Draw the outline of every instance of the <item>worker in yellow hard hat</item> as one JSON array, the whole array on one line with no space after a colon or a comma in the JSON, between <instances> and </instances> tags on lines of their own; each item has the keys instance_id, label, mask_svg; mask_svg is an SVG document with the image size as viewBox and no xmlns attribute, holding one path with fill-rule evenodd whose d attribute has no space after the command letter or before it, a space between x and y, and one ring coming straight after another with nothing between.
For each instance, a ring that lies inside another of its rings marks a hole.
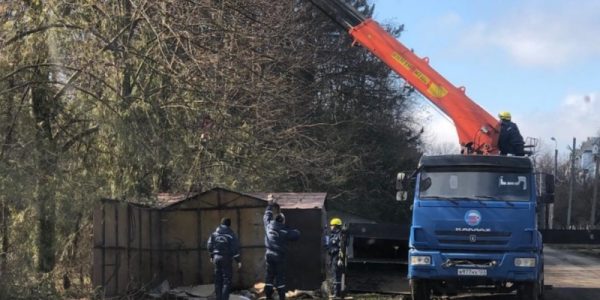
<instances>
[{"instance_id":1,"label":"worker in yellow hard hat","mask_svg":"<svg viewBox=\"0 0 600 300\"><path fill-rule=\"evenodd\" d=\"M330 220L330 230L327 239L327 250L330 258L329 263L331 287L330 292L334 298L341 297L342 277L344 270L345 262L344 264L345 242L344 233L342 229L343 222L340 218L335 217Z\"/></svg>"},{"instance_id":2,"label":"worker in yellow hard hat","mask_svg":"<svg viewBox=\"0 0 600 300\"><path fill-rule=\"evenodd\" d=\"M501 155L506 155L511 154L517 156L525 156L523 136L522 137L516 124L511 121L511 114L507 111L503 111L498 114L500 121L500 132L498 140L498 148Z\"/></svg>"},{"instance_id":3,"label":"worker in yellow hard hat","mask_svg":"<svg viewBox=\"0 0 600 300\"><path fill-rule=\"evenodd\" d=\"M330 226L342 226L342 221L341 219L336 217L337 218L332 218L330 222Z\"/></svg>"},{"instance_id":4,"label":"worker in yellow hard hat","mask_svg":"<svg viewBox=\"0 0 600 300\"><path fill-rule=\"evenodd\" d=\"M511 121L511 113L507 111L503 111L498 114L499 119L503 121L505 120L507 121Z\"/></svg>"}]
</instances>

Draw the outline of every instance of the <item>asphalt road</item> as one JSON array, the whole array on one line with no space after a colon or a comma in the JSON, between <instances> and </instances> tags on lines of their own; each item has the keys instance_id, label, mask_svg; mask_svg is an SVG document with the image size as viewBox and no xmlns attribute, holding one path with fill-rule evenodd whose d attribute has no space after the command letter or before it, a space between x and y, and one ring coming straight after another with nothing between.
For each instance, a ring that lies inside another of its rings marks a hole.
<instances>
[{"instance_id":1,"label":"asphalt road","mask_svg":"<svg viewBox=\"0 0 600 300\"><path fill-rule=\"evenodd\" d=\"M552 285L552 289L546 291L546 299L551 300L573 299L582 300L596 300L600 299L600 258L579 254L570 250L556 249L546 245L544 249L545 257L545 279L547 285Z\"/></svg>"}]
</instances>

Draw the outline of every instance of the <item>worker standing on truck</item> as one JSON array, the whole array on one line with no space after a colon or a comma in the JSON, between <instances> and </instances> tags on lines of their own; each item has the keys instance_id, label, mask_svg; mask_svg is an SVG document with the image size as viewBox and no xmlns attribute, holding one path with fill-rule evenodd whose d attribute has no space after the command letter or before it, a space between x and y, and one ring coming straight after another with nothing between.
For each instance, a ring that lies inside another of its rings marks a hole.
<instances>
[{"instance_id":1,"label":"worker standing on truck","mask_svg":"<svg viewBox=\"0 0 600 300\"><path fill-rule=\"evenodd\" d=\"M239 245L239 240L231 228L231 220L228 218L223 218L220 223L220 224L208 239L207 247L210 254L210 260L214 265L214 279L216 299L219 300L228 300L232 282L232 260L236 260L239 270L242 265L240 260Z\"/></svg>"},{"instance_id":2,"label":"worker standing on truck","mask_svg":"<svg viewBox=\"0 0 600 300\"><path fill-rule=\"evenodd\" d=\"M301 233L296 229L288 228L285 224L285 216L280 212L279 206L275 201L271 193L268 196L268 204L263 217L265 232L265 237L266 255L265 253L266 267L265 294L267 299L272 299L275 286L280 300L284 300L286 292L285 273L285 260L287 249L286 245L288 241L294 241L299 239ZM274 209L278 212L275 216Z\"/></svg>"},{"instance_id":3,"label":"worker standing on truck","mask_svg":"<svg viewBox=\"0 0 600 300\"><path fill-rule=\"evenodd\" d=\"M516 124L511 121L511 116L510 112L500 112L498 115L501 121L500 133L498 140L498 149L500 150L500 154L503 155L512 154L516 156L525 156L524 147L524 142L522 137Z\"/></svg>"},{"instance_id":4,"label":"worker standing on truck","mask_svg":"<svg viewBox=\"0 0 600 300\"><path fill-rule=\"evenodd\" d=\"M326 241L326 245L330 260L329 261L329 268L331 276L331 280L333 281L331 294L332 293L335 298L341 297L342 279L342 275L344 271L344 249L342 224L342 220L339 218L332 218L330 221L330 231Z\"/></svg>"}]
</instances>

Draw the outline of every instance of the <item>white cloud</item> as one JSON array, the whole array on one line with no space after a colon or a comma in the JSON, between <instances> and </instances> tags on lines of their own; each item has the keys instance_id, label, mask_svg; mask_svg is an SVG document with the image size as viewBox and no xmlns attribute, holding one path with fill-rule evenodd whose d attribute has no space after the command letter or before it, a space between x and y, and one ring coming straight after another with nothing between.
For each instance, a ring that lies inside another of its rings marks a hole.
<instances>
[{"instance_id":1,"label":"white cloud","mask_svg":"<svg viewBox=\"0 0 600 300\"><path fill-rule=\"evenodd\" d=\"M589 137L600 135L600 91L586 94L577 94L567 95L558 108L545 112L535 112L528 115L517 115L512 118L518 123L521 132L524 136L528 136L540 138L545 143L549 143L549 138L554 137L558 140L559 146L559 152L572 143L572 138L576 137L578 145Z\"/></svg>"},{"instance_id":2,"label":"white cloud","mask_svg":"<svg viewBox=\"0 0 600 300\"><path fill-rule=\"evenodd\" d=\"M592 57L600 57L600 35L596 32L600 25L600 1L579 1L575 4L568 2L562 2L547 6L547 2L537 2L522 2L521 6L516 8L517 10L488 22L475 24L462 35L461 46L471 49L480 49L488 52L490 47L499 48L521 65L557 67L570 63L577 62ZM537 3L528 6L524 3Z\"/></svg>"},{"instance_id":3,"label":"white cloud","mask_svg":"<svg viewBox=\"0 0 600 300\"><path fill-rule=\"evenodd\" d=\"M457 27L461 25L463 21L461 17L458 13L451 11L443 15L438 18L436 18L436 22L435 26L439 26L447 29L448 28Z\"/></svg>"}]
</instances>

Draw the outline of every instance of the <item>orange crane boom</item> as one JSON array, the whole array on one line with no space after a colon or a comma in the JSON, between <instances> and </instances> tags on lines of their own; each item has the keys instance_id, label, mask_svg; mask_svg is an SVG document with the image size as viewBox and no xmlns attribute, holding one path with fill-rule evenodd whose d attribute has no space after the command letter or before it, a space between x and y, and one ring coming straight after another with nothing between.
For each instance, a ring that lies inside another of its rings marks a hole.
<instances>
[{"instance_id":1,"label":"orange crane boom","mask_svg":"<svg viewBox=\"0 0 600 300\"><path fill-rule=\"evenodd\" d=\"M497 143L500 130L500 122L467 96L464 87L456 87L431 67L428 58L420 58L390 34L373 19L366 19L351 7L344 3L336 0L310 0L314 4L347 30L354 40L379 58L449 117L454 123L458 136L460 145L465 149L464 153L493 154L498 154Z\"/></svg>"}]
</instances>

